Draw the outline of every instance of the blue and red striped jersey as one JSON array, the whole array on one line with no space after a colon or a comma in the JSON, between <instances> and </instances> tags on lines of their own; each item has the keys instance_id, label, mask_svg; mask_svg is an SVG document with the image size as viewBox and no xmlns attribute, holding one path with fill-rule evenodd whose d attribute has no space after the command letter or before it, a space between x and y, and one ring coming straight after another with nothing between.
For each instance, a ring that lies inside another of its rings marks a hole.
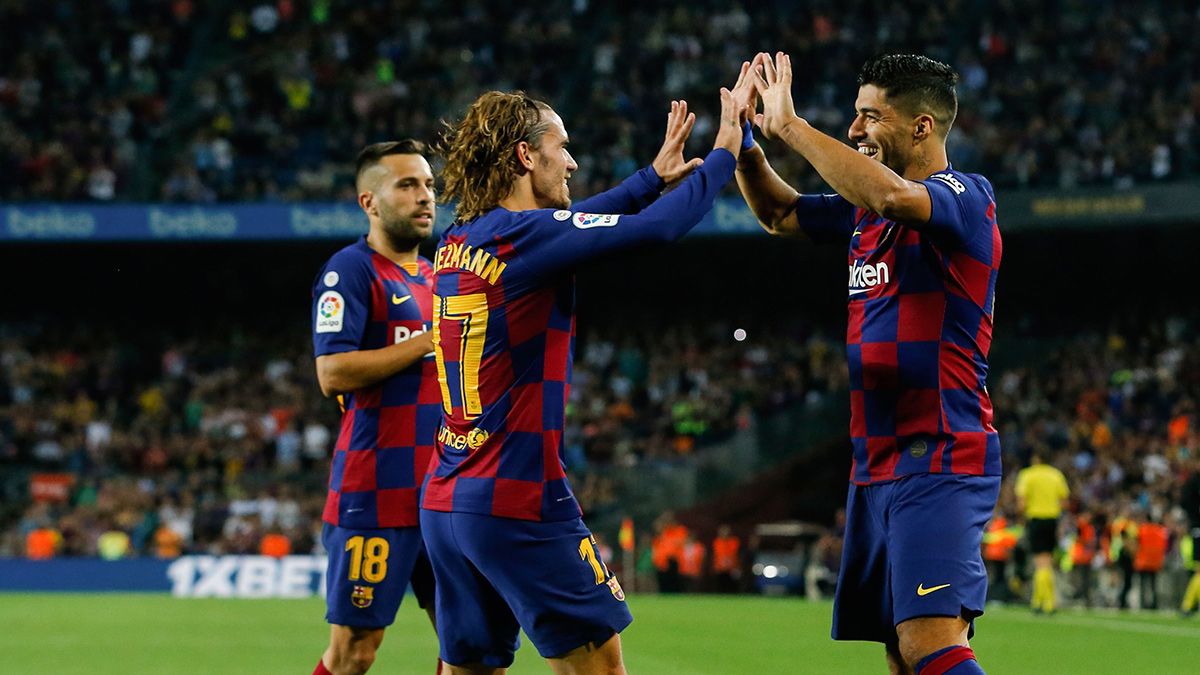
<instances>
[{"instance_id":1,"label":"blue and red striped jersey","mask_svg":"<svg viewBox=\"0 0 1200 675\"><path fill-rule=\"evenodd\" d=\"M838 195L801 196L796 214L804 232L816 240L849 241L849 269L847 346L851 399L852 481L860 485L881 482L916 473L949 473L975 475L1001 475L1001 452L986 381L993 322L994 295L1002 248L992 187L984 177L948 169L923 180L933 204L929 223L918 226L901 224L854 206Z\"/></svg>"},{"instance_id":2,"label":"blue and red striped jersey","mask_svg":"<svg viewBox=\"0 0 1200 675\"><path fill-rule=\"evenodd\" d=\"M453 224L444 234L435 255L434 339L444 414L437 438L435 464L424 489L422 507L430 510L466 512L528 520L557 521L580 517L580 508L567 481L562 457L564 417L572 368L575 326L574 267L584 260L650 242L675 240L687 233L709 211L719 190L733 175L736 159L726 150L718 149L674 190L660 197L661 182L651 168L643 169L613 189L563 210L544 209L514 212L499 207L471 221Z\"/></svg>"},{"instance_id":3,"label":"blue and red striped jersey","mask_svg":"<svg viewBox=\"0 0 1200 675\"><path fill-rule=\"evenodd\" d=\"M343 395L341 425L333 456L323 520L331 525L357 529L417 526L419 491L429 466L441 408L434 361L431 356L377 384ZM315 356L362 350L372 350L403 342L430 329L432 314L432 264L422 257L414 264L398 265L371 249L364 238L334 254L321 270L314 285L313 328Z\"/></svg>"}]
</instances>

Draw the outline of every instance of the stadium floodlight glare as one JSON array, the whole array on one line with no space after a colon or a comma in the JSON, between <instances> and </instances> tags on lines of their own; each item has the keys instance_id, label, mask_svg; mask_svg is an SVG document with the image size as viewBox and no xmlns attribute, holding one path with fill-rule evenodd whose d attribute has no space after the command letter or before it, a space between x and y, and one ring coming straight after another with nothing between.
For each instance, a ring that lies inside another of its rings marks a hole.
<instances>
[{"instance_id":1,"label":"stadium floodlight glare","mask_svg":"<svg viewBox=\"0 0 1200 675\"><path fill-rule=\"evenodd\" d=\"M778 568L774 565L766 565L763 569L762 575L766 578L771 579L776 577L778 573Z\"/></svg>"}]
</instances>

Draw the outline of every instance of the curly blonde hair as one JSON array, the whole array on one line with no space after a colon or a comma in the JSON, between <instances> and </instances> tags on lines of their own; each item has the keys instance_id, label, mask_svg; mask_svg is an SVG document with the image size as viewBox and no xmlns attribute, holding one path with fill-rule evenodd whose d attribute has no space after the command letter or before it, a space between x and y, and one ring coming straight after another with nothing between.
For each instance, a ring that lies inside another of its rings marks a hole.
<instances>
[{"instance_id":1,"label":"curly blonde hair","mask_svg":"<svg viewBox=\"0 0 1200 675\"><path fill-rule=\"evenodd\" d=\"M531 98L521 91L509 92L490 91L483 94L472 103L463 119L456 124L448 124L439 144L439 149L446 159L442 175L444 185L441 198L444 203L457 200L456 217L463 221L471 220L497 207L500 201L510 194L517 178L522 172L514 149L519 142L525 141L535 148L539 147L541 138L550 125L544 113L553 110L547 103Z\"/></svg>"}]
</instances>

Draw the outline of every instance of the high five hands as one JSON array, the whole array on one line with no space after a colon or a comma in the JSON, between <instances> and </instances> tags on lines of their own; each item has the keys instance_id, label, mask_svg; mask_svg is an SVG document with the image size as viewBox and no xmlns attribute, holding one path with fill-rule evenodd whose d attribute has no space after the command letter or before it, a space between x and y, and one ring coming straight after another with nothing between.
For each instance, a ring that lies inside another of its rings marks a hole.
<instances>
[{"instance_id":1,"label":"high five hands","mask_svg":"<svg viewBox=\"0 0 1200 675\"><path fill-rule=\"evenodd\" d=\"M740 87L744 81L749 85L742 94L744 104L750 106L751 112L757 108L757 99L762 98L762 112L753 115L754 122L767 138L778 138L787 126L797 119L791 92L792 78L792 68L789 56L781 51L776 53L774 61L768 53L758 53L750 63L743 63L741 74L738 81Z\"/></svg>"}]
</instances>

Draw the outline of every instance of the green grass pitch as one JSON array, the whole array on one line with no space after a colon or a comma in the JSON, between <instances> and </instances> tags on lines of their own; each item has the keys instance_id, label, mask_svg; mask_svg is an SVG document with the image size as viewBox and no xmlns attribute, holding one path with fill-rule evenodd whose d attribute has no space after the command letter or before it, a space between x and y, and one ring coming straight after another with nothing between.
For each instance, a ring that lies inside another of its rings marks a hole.
<instances>
[{"instance_id":1,"label":"green grass pitch","mask_svg":"<svg viewBox=\"0 0 1200 675\"><path fill-rule=\"evenodd\" d=\"M162 595L106 594L0 594L0 671L19 674L194 673L309 674L328 639L321 600L240 600L178 599ZM636 620L623 635L627 666L634 675L724 675L748 673L885 673L881 646L867 643L835 643L828 638L830 604L783 598L690 596L634 596L629 601ZM1022 608L993 608L980 621L974 647L989 675L1139 674L1168 675L1200 672L1200 623L1163 615L1062 612L1052 617L1034 617ZM410 597L387 635L372 673L430 674L437 645L427 621ZM524 640L510 674L550 673L533 648Z\"/></svg>"}]
</instances>

